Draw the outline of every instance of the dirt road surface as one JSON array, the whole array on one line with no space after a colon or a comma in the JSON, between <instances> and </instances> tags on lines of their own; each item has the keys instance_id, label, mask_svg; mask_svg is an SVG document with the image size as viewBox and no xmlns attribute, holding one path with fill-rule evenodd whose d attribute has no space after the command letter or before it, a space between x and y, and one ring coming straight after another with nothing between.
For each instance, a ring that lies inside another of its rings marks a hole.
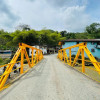
<instances>
[{"instance_id":1,"label":"dirt road surface","mask_svg":"<svg viewBox=\"0 0 100 100\"><path fill-rule=\"evenodd\" d=\"M71 68L63 63L58 59L57 60L57 55L47 55L49 56L44 56L44 59L40 62L33 68L20 79L15 82L8 88L1 92L0 93L0 100L100 100L100 84L98 84L90 79L84 75L83 75L72 68Z\"/></svg>"}]
</instances>

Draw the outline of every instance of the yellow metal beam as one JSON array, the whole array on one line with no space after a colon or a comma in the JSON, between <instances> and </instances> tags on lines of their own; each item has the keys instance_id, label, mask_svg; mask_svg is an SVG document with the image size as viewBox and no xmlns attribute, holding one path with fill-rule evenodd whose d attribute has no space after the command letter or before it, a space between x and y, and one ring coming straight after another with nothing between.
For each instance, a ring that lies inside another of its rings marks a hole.
<instances>
[{"instance_id":1,"label":"yellow metal beam","mask_svg":"<svg viewBox=\"0 0 100 100\"><path fill-rule=\"evenodd\" d=\"M24 53L26 58L26 59L29 65L29 67L32 67L34 63L33 60L33 50L36 49L34 50L38 51L36 55L37 62L40 56L41 56L41 60L43 58L43 54L42 53L40 54L42 55L38 55L38 52L43 52L41 51L43 50L38 49L23 43L19 43L19 47L14 56L9 64L6 64L7 67L4 73L1 77L0 80L0 89L2 89L9 75L12 71L13 67L15 64L21 52L21 67L20 72L22 75L23 71L23 67L24 57ZM26 50L26 48L31 48L32 50L32 63L31 65L30 60ZM5 65L1 66L0 67L4 67ZM8 65L9 66L7 66L7 65Z\"/></svg>"},{"instance_id":2,"label":"yellow metal beam","mask_svg":"<svg viewBox=\"0 0 100 100\"><path fill-rule=\"evenodd\" d=\"M26 47L24 48L29 48L42 51L42 50L36 48L29 45L23 43L19 43L19 47L22 46Z\"/></svg>"},{"instance_id":3,"label":"yellow metal beam","mask_svg":"<svg viewBox=\"0 0 100 100\"><path fill-rule=\"evenodd\" d=\"M72 64L73 68L81 52L81 49L79 49L77 53L73 63Z\"/></svg>"},{"instance_id":4,"label":"yellow metal beam","mask_svg":"<svg viewBox=\"0 0 100 100\"><path fill-rule=\"evenodd\" d=\"M9 65L8 65L4 73L5 74L6 74L6 75L1 77L0 80L0 89L3 87L9 75L18 57L21 52L21 50L23 49L19 48L12 59L10 63L14 63ZM9 73L9 74L7 74L5 73Z\"/></svg>"},{"instance_id":5,"label":"yellow metal beam","mask_svg":"<svg viewBox=\"0 0 100 100\"><path fill-rule=\"evenodd\" d=\"M23 72L23 67L24 55L24 49L22 47L21 54L21 63L20 74L24 73Z\"/></svg>"},{"instance_id":6,"label":"yellow metal beam","mask_svg":"<svg viewBox=\"0 0 100 100\"><path fill-rule=\"evenodd\" d=\"M27 53L26 49L23 50L23 51L25 55L27 61L29 65L29 67L32 67L30 61L30 60Z\"/></svg>"},{"instance_id":7,"label":"yellow metal beam","mask_svg":"<svg viewBox=\"0 0 100 100\"><path fill-rule=\"evenodd\" d=\"M93 64L96 69L99 73L100 75L100 65L91 53L85 45L84 48L84 49L87 55ZM93 63L94 62L96 63Z\"/></svg>"},{"instance_id":8,"label":"yellow metal beam","mask_svg":"<svg viewBox=\"0 0 100 100\"><path fill-rule=\"evenodd\" d=\"M32 49L32 57L31 61L32 63L32 67L34 65L33 58L34 54L33 50L34 52L34 49Z\"/></svg>"},{"instance_id":9,"label":"yellow metal beam","mask_svg":"<svg viewBox=\"0 0 100 100\"><path fill-rule=\"evenodd\" d=\"M70 64L71 66L71 47L69 50L69 54Z\"/></svg>"},{"instance_id":10,"label":"yellow metal beam","mask_svg":"<svg viewBox=\"0 0 100 100\"><path fill-rule=\"evenodd\" d=\"M85 42L75 45L68 47L60 50L58 51L69 49L78 47L82 46L86 46L87 44L88 43Z\"/></svg>"},{"instance_id":11,"label":"yellow metal beam","mask_svg":"<svg viewBox=\"0 0 100 100\"><path fill-rule=\"evenodd\" d=\"M63 53L64 59L64 63L65 61L65 59L66 55L65 57L66 51L64 49Z\"/></svg>"},{"instance_id":12,"label":"yellow metal beam","mask_svg":"<svg viewBox=\"0 0 100 100\"><path fill-rule=\"evenodd\" d=\"M84 49L82 47L81 51L82 59L82 71L84 74L85 70L85 66L84 55Z\"/></svg>"},{"instance_id":13,"label":"yellow metal beam","mask_svg":"<svg viewBox=\"0 0 100 100\"><path fill-rule=\"evenodd\" d=\"M97 62L97 61L88 49L86 45L88 43L83 42L85 43L82 43L75 45L62 49L58 51L58 59L59 57L62 61L62 57L64 57L64 63L65 61L65 57L68 63L69 64L73 66L75 65L76 61L77 61L80 54L81 52L82 60L81 58L82 62L82 71L84 74L85 70L85 61L88 61L86 60L85 59L84 55L84 51L85 51L90 60L90 61L87 62L91 62L94 66L97 72L100 74L100 62ZM72 59L71 54L71 49L76 47L79 47L78 51L75 58L74 59L73 63L72 64L71 57ZM68 61L67 53L65 53L68 48L69 50L69 59ZM62 53L63 51L63 55Z\"/></svg>"}]
</instances>

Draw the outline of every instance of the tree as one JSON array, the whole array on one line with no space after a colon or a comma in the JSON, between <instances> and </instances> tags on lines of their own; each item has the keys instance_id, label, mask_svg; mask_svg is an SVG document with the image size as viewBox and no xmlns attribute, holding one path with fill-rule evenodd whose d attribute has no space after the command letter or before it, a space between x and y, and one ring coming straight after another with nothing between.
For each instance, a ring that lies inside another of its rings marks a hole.
<instances>
[{"instance_id":1,"label":"tree","mask_svg":"<svg viewBox=\"0 0 100 100\"><path fill-rule=\"evenodd\" d=\"M59 41L64 40L65 40L65 37L62 37L60 33L57 32L59 31L46 30L42 30L38 32L40 37L40 44L42 45L53 46L57 46Z\"/></svg>"},{"instance_id":2,"label":"tree","mask_svg":"<svg viewBox=\"0 0 100 100\"><path fill-rule=\"evenodd\" d=\"M98 23L92 23L91 25L86 27L86 32L90 34L95 34L99 32L100 30L100 24Z\"/></svg>"},{"instance_id":3,"label":"tree","mask_svg":"<svg viewBox=\"0 0 100 100\"><path fill-rule=\"evenodd\" d=\"M77 33L68 33L64 36L66 36L66 39L75 39L76 38L75 34Z\"/></svg>"},{"instance_id":4,"label":"tree","mask_svg":"<svg viewBox=\"0 0 100 100\"><path fill-rule=\"evenodd\" d=\"M100 35L99 35L100 34L100 24L99 23L92 23L91 25L86 27L86 31L88 34L91 34L92 38L100 38ZM99 37L98 37L99 36Z\"/></svg>"},{"instance_id":5,"label":"tree","mask_svg":"<svg viewBox=\"0 0 100 100\"><path fill-rule=\"evenodd\" d=\"M56 32L50 35L51 36L51 40L50 43L51 41L50 45L53 46L57 46L60 40L61 41L66 39L66 37L62 37L60 33L57 34Z\"/></svg>"},{"instance_id":6,"label":"tree","mask_svg":"<svg viewBox=\"0 0 100 100\"><path fill-rule=\"evenodd\" d=\"M9 33L2 31L2 34L0 34L0 48L2 49L6 49L8 48L12 50L16 50L16 47L17 49L19 43L25 43L31 45L46 45L50 47L55 46L57 46L59 41L67 39L65 37L61 37L63 36L57 31L52 30L48 29L46 29L44 30L37 31L33 30L26 30L28 31L24 30L16 30L15 32Z\"/></svg>"},{"instance_id":7,"label":"tree","mask_svg":"<svg viewBox=\"0 0 100 100\"><path fill-rule=\"evenodd\" d=\"M39 42L38 38L39 40L38 33L34 30L31 30L27 31L21 31L18 35L14 36L12 42L14 43L12 44L18 45L16 44L23 42L21 43L25 43L31 45L35 45L39 43Z\"/></svg>"},{"instance_id":8,"label":"tree","mask_svg":"<svg viewBox=\"0 0 100 100\"><path fill-rule=\"evenodd\" d=\"M0 35L0 49L5 50L5 49L9 49L10 47L6 44L9 43L10 40L11 42L12 38L9 33L4 33Z\"/></svg>"},{"instance_id":9,"label":"tree","mask_svg":"<svg viewBox=\"0 0 100 100\"><path fill-rule=\"evenodd\" d=\"M5 32L2 28L0 31L0 34L4 34Z\"/></svg>"},{"instance_id":10,"label":"tree","mask_svg":"<svg viewBox=\"0 0 100 100\"><path fill-rule=\"evenodd\" d=\"M22 30L29 31L31 29L29 25L25 24L22 24L17 26L17 30L24 31Z\"/></svg>"},{"instance_id":11,"label":"tree","mask_svg":"<svg viewBox=\"0 0 100 100\"><path fill-rule=\"evenodd\" d=\"M67 31L62 31L60 32L62 36L63 38L65 35L66 33L67 35Z\"/></svg>"}]
</instances>

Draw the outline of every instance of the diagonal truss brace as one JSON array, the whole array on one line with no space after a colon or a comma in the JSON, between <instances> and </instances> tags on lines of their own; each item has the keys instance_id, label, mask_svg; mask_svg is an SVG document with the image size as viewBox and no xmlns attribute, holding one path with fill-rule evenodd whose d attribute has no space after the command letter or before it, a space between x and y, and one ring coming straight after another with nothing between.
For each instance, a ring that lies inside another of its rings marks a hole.
<instances>
[{"instance_id":1,"label":"diagonal truss brace","mask_svg":"<svg viewBox=\"0 0 100 100\"><path fill-rule=\"evenodd\" d=\"M17 60L20 54L21 54L21 58L23 57L24 59L24 53L25 55L25 56L30 67L31 67L31 65L27 52L25 47L21 46L20 46L16 52L14 56L11 61L7 67L7 68L2 76L1 75L0 82L0 89L3 87L7 80L9 75L13 68L13 67ZM20 73L22 74L23 72L23 59L21 59L21 67Z\"/></svg>"}]
</instances>

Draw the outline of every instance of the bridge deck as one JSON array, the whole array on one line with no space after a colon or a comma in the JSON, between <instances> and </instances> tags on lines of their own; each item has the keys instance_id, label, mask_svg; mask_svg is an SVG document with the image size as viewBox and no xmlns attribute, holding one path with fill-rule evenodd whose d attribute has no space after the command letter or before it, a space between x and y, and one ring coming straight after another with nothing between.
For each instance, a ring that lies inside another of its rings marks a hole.
<instances>
[{"instance_id":1,"label":"bridge deck","mask_svg":"<svg viewBox=\"0 0 100 100\"><path fill-rule=\"evenodd\" d=\"M0 93L0 100L100 100L100 85L93 81L88 78L80 73L71 68L66 65L65 65L56 58L56 55L52 55L48 56L44 56L44 59L32 69L25 75L19 80L17 81L13 84L9 88L5 90Z\"/></svg>"}]
</instances>

